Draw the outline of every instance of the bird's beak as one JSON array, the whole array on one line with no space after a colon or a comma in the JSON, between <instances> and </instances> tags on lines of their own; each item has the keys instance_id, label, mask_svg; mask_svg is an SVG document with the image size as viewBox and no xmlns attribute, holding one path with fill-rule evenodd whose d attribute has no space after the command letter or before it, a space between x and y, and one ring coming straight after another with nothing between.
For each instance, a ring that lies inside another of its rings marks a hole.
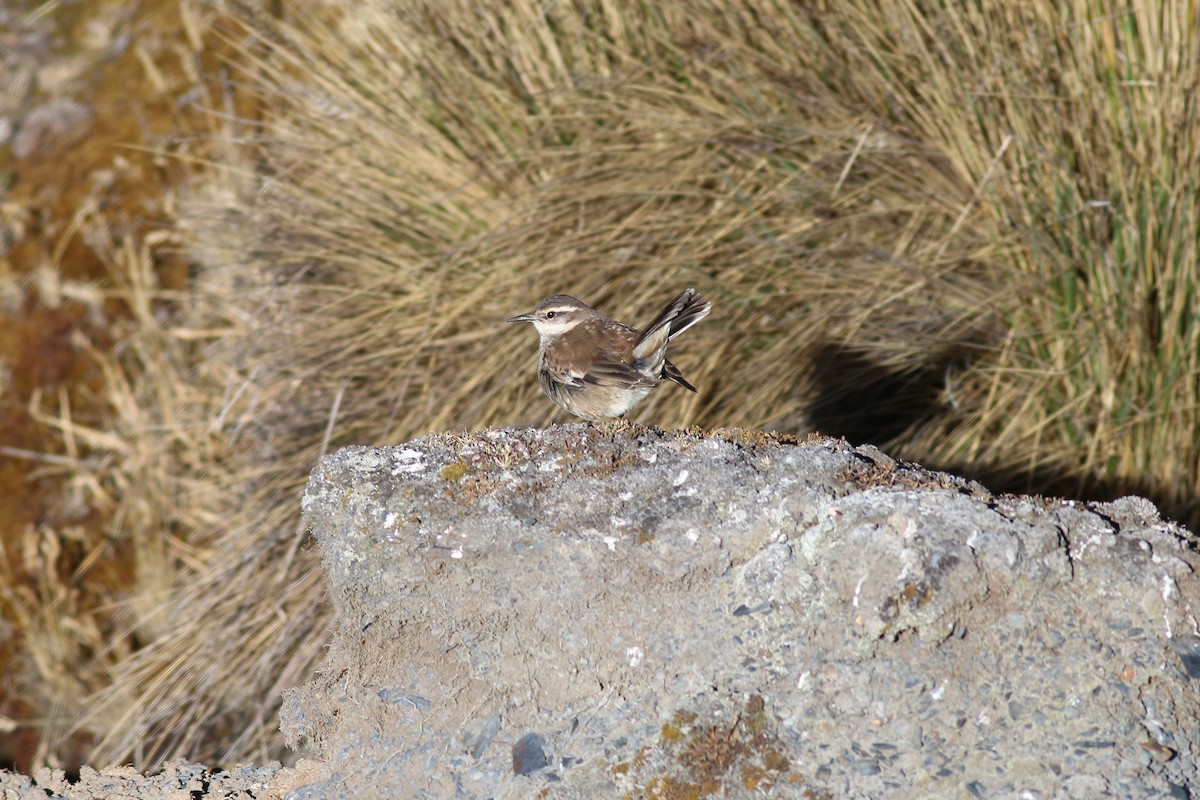
<instances>
[{"instance_id":1,"label":"bird's beak","mask_svg":"<svg viewBox=\"0 0 1200 800\"><path fill-rule=\"evenodd\" d=\"M505 320L510 323L517 322L534 322L534 317L532 313L526 313Z\"/></svg>"}]
</instances>

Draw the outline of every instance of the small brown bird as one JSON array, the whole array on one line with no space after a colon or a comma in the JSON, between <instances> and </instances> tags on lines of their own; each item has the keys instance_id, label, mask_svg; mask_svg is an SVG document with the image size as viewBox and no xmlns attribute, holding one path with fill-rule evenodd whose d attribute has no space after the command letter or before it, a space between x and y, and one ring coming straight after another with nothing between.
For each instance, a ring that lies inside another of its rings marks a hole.
<instances>
[{"instance_id":1,"label":"small brown bird","mask_svg":"<svg viewBox=\"0 0 1200 800\"><path fill-rule=\"evenodd\" d=\"M507 322L532 322L540 337L538 370L541 386L552 401L570 413L591 421L622 416L666 378L692 391L697 391L665 356L668 343L709 314L712 304L689 288L679 295L641 332L609 318L574 297L560 294L547 297L531 312L510 318Z\"/></svg>"}]
</instances>

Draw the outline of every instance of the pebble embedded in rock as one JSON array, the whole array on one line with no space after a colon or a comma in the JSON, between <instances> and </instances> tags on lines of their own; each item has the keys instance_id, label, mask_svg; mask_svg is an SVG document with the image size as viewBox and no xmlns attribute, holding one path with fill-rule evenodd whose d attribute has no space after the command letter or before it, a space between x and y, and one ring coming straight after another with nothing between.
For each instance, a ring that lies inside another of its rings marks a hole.
<instances>
[{"instance_id":1,"label":"pebble embedded in rock","mask_svg":"<svg viewBox=\"0 0 1200 800\"><path fill-rule=\"evenodd\" d=\"M529 733L522 737L512 748L512 763L513 773L517 775L529 775L548 766L549 761L545 751L545 739L537 733Z\"/></svg>"}]
</instances>

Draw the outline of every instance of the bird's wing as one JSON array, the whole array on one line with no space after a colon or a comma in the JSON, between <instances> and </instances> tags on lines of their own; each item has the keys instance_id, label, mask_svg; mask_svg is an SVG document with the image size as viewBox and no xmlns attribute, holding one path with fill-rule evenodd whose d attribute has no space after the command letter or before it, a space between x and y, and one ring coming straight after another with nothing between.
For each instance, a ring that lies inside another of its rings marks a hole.
<instances>
[{"instance_id":1,"label":"bird's wing","mask_svg":"<svg viewBox=\"0 0 1200 800\"><path fill-rule=\"evenodd\" d=\"M657 382L639 371L632 365L618 358L601 357L593 362L583 377L583 381L600 386L630 387L653 385Z\"/></svg>"},{"instance_id":2,"label":"bird's wing","mask_svg":"<svg viewBox=\"0 0 1200 800\"><path fill-rule=\"evenodd\" d=\"M548 363L544 363L541 368L544 378L556 383L569 387L576 388L583 386L586 377L585 373L580 372L561 366Z\"/></svg>"}]
</instances>

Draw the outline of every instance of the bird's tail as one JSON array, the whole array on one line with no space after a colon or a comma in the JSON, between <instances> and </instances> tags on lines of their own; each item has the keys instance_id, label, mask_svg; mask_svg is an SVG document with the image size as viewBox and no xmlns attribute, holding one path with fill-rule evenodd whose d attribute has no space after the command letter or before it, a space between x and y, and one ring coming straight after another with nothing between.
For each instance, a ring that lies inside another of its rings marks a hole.
<instances>
[{"instance_id":1,"label":"bird's tail","mask_svg":"<svg viewBox=\"0 0 1200 800\"><path fill-rule=\"evenodd\" d=\"M707 316L711 309L711 303L690 288L673 299L653 321L643 329L632 351L639 369L650 375L662 375L667 343Z\"/></svg>"}]
</instances>

